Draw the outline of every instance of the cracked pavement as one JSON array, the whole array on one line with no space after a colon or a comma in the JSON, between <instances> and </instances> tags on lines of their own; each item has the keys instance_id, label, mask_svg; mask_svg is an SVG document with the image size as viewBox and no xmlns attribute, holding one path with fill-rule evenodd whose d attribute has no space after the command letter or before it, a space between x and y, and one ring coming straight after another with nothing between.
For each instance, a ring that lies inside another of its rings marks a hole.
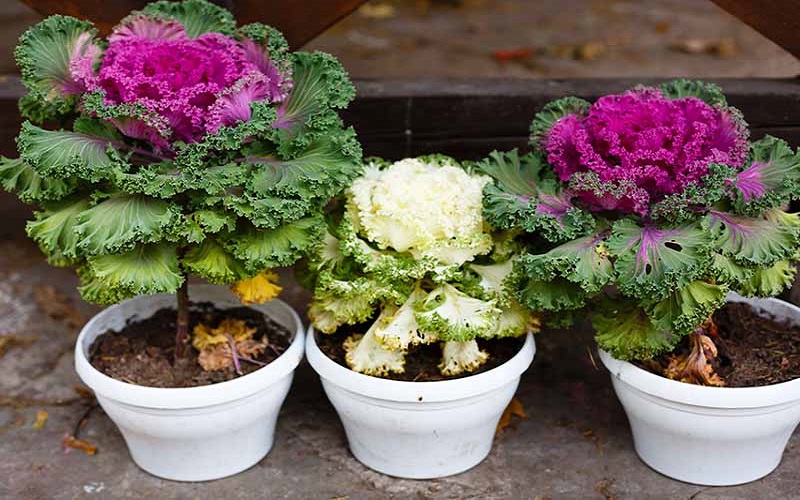
<instances>
[{"instance_id":1,"label":"cracked pavement","mask_svg":"<svg viewBox=\"0 0 800 500\"><path fill-rule=\"evenodd\" d=\"M301 364L279 420L275 446L269 455L254 467L234 477L208 483L176 483L155 478L138 469L130 459L120 434L100 409L91 413L79 435L99 448L97 454L91 457L77 450L63 451L61 439L72 431L87 409L87 400L73 390L80 382L73 369L72 348L77 335L76 318L87 319L98 309L79 300L75 287L77 280L70 270L50 268L35 246L25 238L22 223L27 213L5 202L6 221L0 237L0 336L17 335L0 359L0 493L0 498L28 499L107 498L283 498L358 499L387 498L498 499L513 498L564 499L605 498L628 499L692 498L696 500L770 498L800 498L800 462L797 435L792 439L778 470L763 480L735 488L705 488L674 481L651 470L638 459L633 449L626 418L614 395L606 372L596 367L590 357L591 337L585 329L546 332L538 336L538 351L532 368L524 375L517 395L529 417L516 420L499 435L489 458L471 471L441 480L422 481L394 479L369 470L350 456L339 420L324 395L317 377L306 363ZM283 272L287 289L283 298L302 310L308 296ZM40 409L50 414L42 429L32 427ZM43 286L48 293L37 297Z\"/></svg>"}]
</instances>

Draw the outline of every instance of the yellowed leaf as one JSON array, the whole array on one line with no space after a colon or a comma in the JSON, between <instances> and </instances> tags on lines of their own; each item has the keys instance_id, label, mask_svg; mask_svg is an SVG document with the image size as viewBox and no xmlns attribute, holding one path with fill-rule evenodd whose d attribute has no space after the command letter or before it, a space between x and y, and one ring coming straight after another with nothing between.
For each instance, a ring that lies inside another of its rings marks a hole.
<instances>
[{"instance_id":1,"label":"yellowed leaf","mask_svg":"<svg viewBox=\"0 0 800 500\"><path fill-rule=\"evenodd\" d=\"M45 410L39 410L36 415L36 419L32 426L35 429L41 429L44 427L49 416L48 412Z\"/></svg>"},{"instance_id":2,"label":"yellowed leaf","mask_svg":"<svg viewBox=\"0 0 800 500\"><path fill-rule=\"evenodd\" d=\"M264 303L278 296L282 289L278 284L278 277L276 273L269 271L265 271L249 279L240 281L231 286L231 291L238 296L243 304Z\"/></svg>"}]
</instances>

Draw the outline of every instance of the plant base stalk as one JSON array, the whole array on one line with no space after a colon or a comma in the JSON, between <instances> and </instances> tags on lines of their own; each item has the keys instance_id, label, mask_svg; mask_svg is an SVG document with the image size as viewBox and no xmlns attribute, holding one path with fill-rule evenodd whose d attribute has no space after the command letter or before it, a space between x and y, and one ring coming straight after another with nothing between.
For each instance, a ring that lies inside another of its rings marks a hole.
<instances>
[{"instance_id":1,"label":"plant base stalk","mask_svg":"<svg viewBox=\"0 0 800 500\"><path fill-rule=\"evenodd\" d=\"M188 339L189 321L189 307L188 284L188 279L184 279L183 283L177 292L177 310L176 333L176 339L174 357L175 362L181 359L185 356Z\"/></svg>"}]
</instances>

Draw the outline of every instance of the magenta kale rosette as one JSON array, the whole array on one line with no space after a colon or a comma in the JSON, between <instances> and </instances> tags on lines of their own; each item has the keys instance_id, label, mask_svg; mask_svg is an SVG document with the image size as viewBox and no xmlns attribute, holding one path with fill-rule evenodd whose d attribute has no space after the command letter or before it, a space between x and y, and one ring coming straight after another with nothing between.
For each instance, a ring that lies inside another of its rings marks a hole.
<instances>
[{"instance_id":1,"label":"magenta kale rosette","mask_svg":"<svg viewBox=\"0 0 800 500\"><path fill-rule=\"evenodd\" d=\"M618 359L645 359L673 349L682 336L696 332L724 302L729 290L748 296L774 296L792 283L800 248L800 216L785 211L790 201L800 198L800 155L784 141L768 136L752 142L740 112L728 105L718 86L680 79L657 88L637 88L620 94L603 96L593 104L571 96L548 104L532 121L532 153L496 152L475 166L496 180L485 188L486 219L496 227L522 233L529 252L516 260L514 276L520 302L553 318L567 319L584 308L591 314L599 345Z\"/></svg>"},{"instance_id":2,"label":"magenta kale rosette","mask_svg":"<svg viewBox=\"0 0 800 500\"><path fill-rule=\"evenodd\" d=\"M714 106L695 96L671 98L661 90L640 88L617 95L603 96L592 105L558 119L541 139L547 158L561 181L571 181L577 196L592 210L612 210L643 215L648 213L650 206L668 195L679 193L708 174L710 164L721 164L740 168L748 153L748 130L735 109L725 106Z\"/></svg>"},{"instance_id":3,"label":"magenta kale rosette","mask_svg":"<svg viewBox=\"0 0 800 500\"><path fill-rule=\"evenodd\" d=\"M291 52L281 32L259 23L238 26L229 12L204 0L157 1L123 19L104 40L91 23L66 16L51 16L24 33L15 53L28 94L19 102L25 121L17 141L20 157L0 161L0 184L39 208L27 231L55 265L76 265L83 284L80 290L87 300L106 304L143 293L175 292L190 273L216 283L236 284L262 276L272 267L291 264L319 241L324 230L323 207L359 175L361 150L352 129L345 128L336 111L351 102L355 91L339 61L325 53Z\"/></svg>"}]
</instances>

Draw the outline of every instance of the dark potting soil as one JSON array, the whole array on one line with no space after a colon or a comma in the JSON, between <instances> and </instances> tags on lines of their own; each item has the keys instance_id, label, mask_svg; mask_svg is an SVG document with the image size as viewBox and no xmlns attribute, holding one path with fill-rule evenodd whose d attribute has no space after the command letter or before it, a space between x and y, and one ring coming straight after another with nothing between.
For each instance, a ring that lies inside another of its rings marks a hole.
<instances>
[{"instance_id":1,"label":"dark potting soil","mask_svg":"<svg viewBox=\"0 0 800 500\"><path fill-rule=\"evenodd\" d=\"M383 378L394 380L419 382L457 379L487 371L506 362L519 352L525 340L525 336L517 338L506 338L485 340L477 339L480 348L489 354L489 358L484 364L474 371L454 376L445 376L441 374L438 367L442 358L441 345L437 343L420 345L411 347L405 357L405 371L399 374L391 373ZM327 334L317 333L317 339L320 350L337 363L349 369L345 359L344 340L349 336L355 333L363 333L370 327L369 323L355 326L342 328L334 334Z\"/></svg>"},{"instance_id":2,"label":"dark potting soil","mask_svg":"<svg viewBox=\"0 0 800 500\"><path fill-rule=\"evenodd\" d=\"M173 364L177 313L175 309L164 308L157 311L149 318L129 321L121 331L108 331L98 336L90 348L89 359L93 367L112 378L137 385L153 387L191 387L208 385L233 379L240 376L233 367L212 371L203 371L197 360L198 352L190 345L184 358ZM245 307L226 309L219 309L209 303L192 303L190 310L190 333L196 324L201 323L213 328L225 319L244 320L249 328L257 328L253 340L259 340L266 336L270 344L263 354L253 359L266 364L274 360L288 347L291 334L286 328L253 309ZM262 366L242 360L241 367L243 376L256 370Z\"/></svg>"},{"instance_id":3,"label":"dark potting soil","mask_svg":"<svg viewBox=\"0 0 800 500\"><path fill-rule=\"evenodd\" d=\"M800 327L786 320L779 319L747 304L731 302L727 304L713 315L713 320L717 327L717 335L711 337L718 350L717 360L713 365L715 372L725 381L725 387L757 387L789 381L800 377ZM672 353L683 355L688 354L690 347L687 336ZM667 355L657 358L658 363L665 367Z\"/></svg>"}]
</instances>

